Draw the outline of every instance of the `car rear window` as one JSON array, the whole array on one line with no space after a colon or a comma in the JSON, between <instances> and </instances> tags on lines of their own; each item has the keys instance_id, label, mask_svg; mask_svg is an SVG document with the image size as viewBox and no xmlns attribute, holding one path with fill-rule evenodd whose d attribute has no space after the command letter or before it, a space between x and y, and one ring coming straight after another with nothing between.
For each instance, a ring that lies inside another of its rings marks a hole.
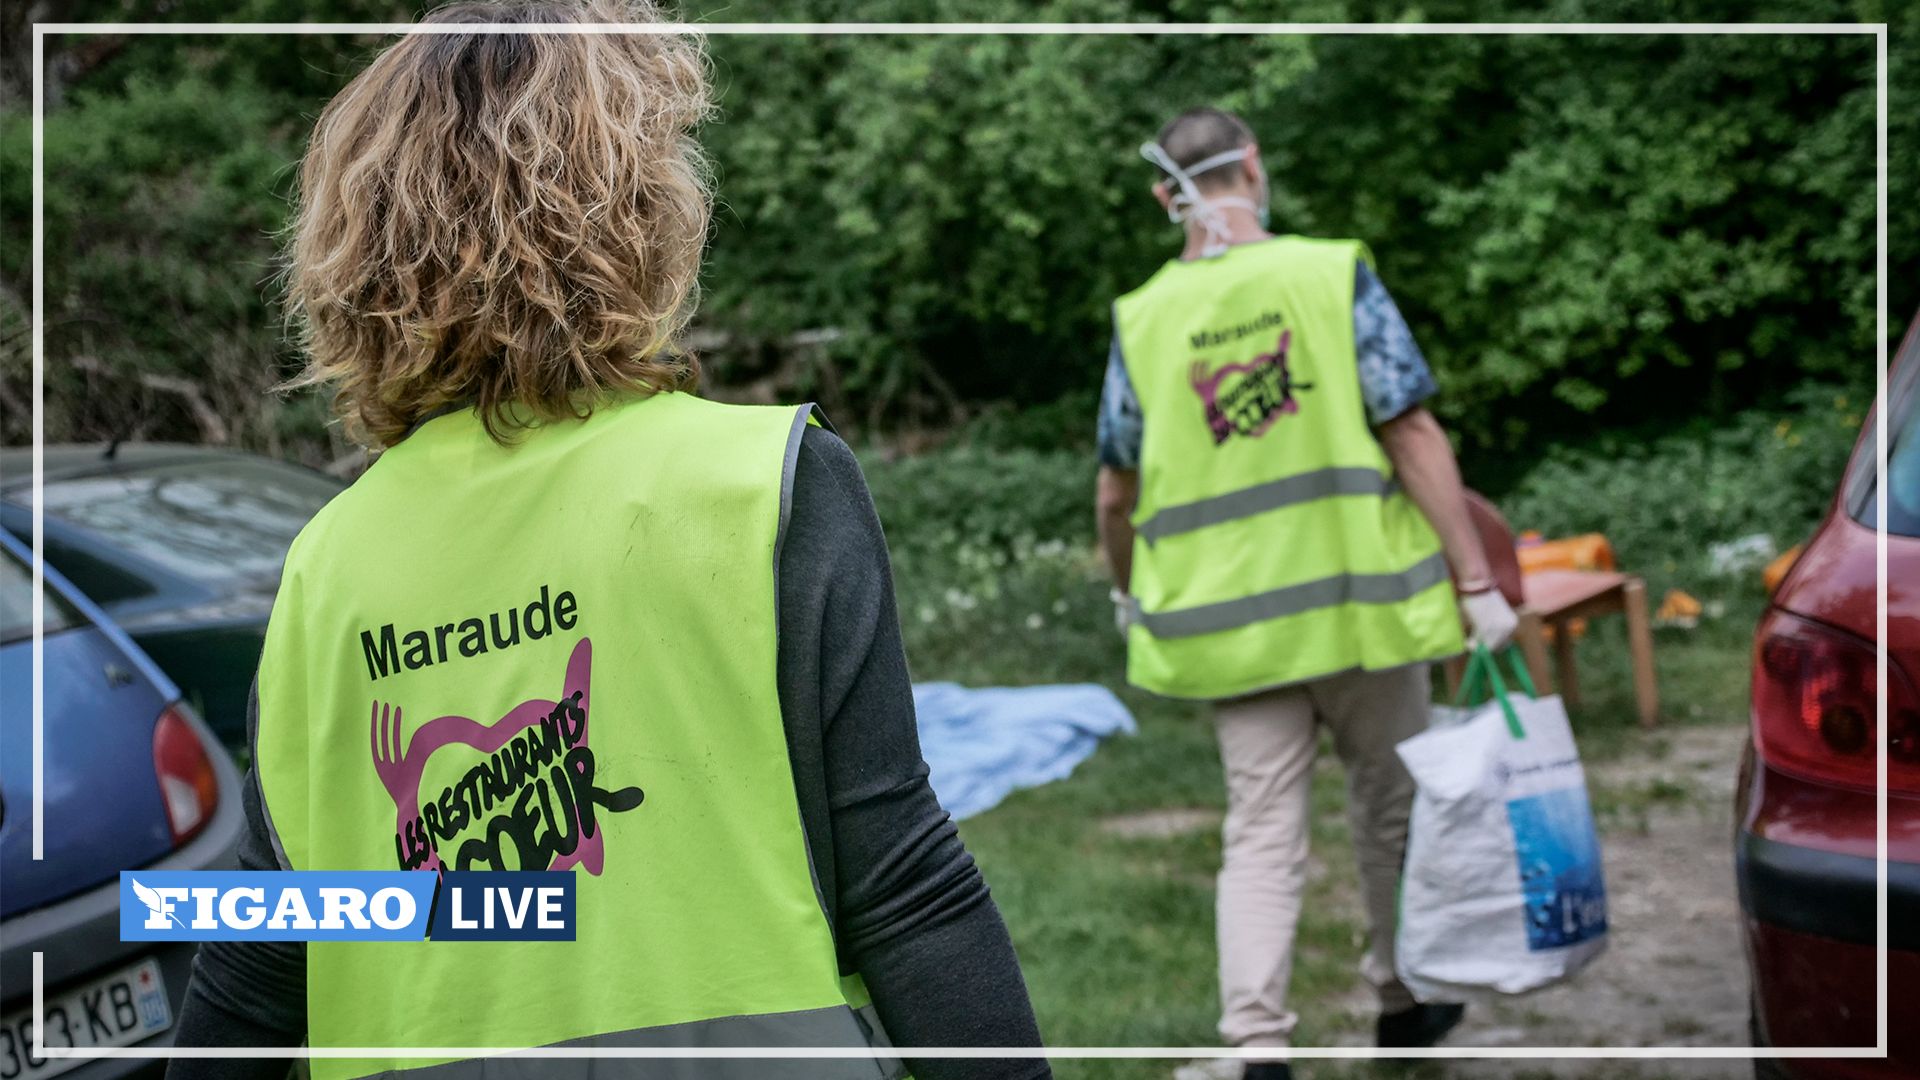
<instances>
[{"instance_id":1,"label":"car rear window","mask_svg":"<svg viewBox=\"0 0 1920 1080\"><path fill-rule=\"evenodd\" d=\"M279 572L288 547L301 528L342 486L323 475L272 462L241 457L210 456L148 466L112 475L82 477L46 484L45 510L169 571L205 582L274 578Z\"/></svg>"},{"instance_id":2,"label":"car rear window","mask_svg":"<svg viewBox=\"0 0 1920 1080\"><path fill-rule=\"evenodd\" d=\"M0 549L0 646L31 637L32 627L32 588L30 567L9 550ZM84 624L86 619L51 587L45 590L44 631L48 635Z\"/></svg>"},{"instance_id":3,"label":"car rear window","mask_svg":"<svg viewBox=\"0 0 1920 1080\"><path fill-rule=\"evenodd\" d=\"M1920 538L1920 333L1911 336L1897 363L1887 397L1888 456L1886 474L1887 530L1892 535ZM1854 475L1849 510L1861 524L1875 528L1878 523L1877 489L1873 445L1869 437Z\"/></svg>"}]
</instances>

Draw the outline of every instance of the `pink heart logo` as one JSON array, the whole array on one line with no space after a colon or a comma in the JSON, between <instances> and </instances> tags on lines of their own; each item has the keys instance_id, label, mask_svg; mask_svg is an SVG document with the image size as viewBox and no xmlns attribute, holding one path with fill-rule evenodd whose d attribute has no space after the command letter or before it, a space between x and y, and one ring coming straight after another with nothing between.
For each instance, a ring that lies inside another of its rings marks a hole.
<instances>
[{"instance_id":1,"label":"pink heart logo","mask_svg":"<svg viewBox=\"0 0 1920 1080\"><path fill-rule=\"evenodd\" d=\"M479 824L481 829L460 842L451 869L567 869L577 864L596 876L603 871L605 833L597 826L596 807L615 813L635 809L645 798L638 786L609 792L594 785L594 758L587 742L590 701L591 641L582 637L569 657L559 698L526 700L489 725L456 714L437 717L403 738L403 709L374 700L370 720L373 765L396 807L395 852L401 869L444 868L439 847ZM424 804L419 786L434 752L457 743L489 755Z\"/></svg>"}]
</instances>

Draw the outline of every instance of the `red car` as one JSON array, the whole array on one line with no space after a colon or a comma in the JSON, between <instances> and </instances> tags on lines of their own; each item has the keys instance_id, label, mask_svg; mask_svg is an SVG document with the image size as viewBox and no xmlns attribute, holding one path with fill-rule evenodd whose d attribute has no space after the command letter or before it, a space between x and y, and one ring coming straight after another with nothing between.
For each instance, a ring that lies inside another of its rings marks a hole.
<instances>
[{"instance_id":1,"label":"red car","mask_svg":"<svg viewBox=\"0 0 1920 1080\"><path fill-rule=\"evenodd\" d=\"M1876 528L1879 518L1873 423L1868 421L1829 514L1777 592L1758 629L1753 676L1752 731L1738 796L1736 862L1751 972L1755 1045L1778 1047L1873 1047L1876 1043L1875 855L1876 631ZM1920 320L1915 321L1895 359L1885 403L1890 455L1886 474L1888 715L1888 850L1890 1058L1761 1059L1760 1077L1869 1078L1920 1076L1920 690L1920 432Z\"/></svg>"}]
</instances>

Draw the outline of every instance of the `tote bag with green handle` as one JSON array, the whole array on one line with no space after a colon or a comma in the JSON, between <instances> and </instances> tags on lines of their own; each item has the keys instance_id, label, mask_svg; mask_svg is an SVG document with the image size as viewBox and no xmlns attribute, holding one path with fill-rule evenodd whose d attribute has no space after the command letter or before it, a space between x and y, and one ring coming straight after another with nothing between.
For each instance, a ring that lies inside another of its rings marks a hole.
<instances>
[{"instance_id":1,"label":"tote bag with green handle","mask_svg":"<svg viewBox=\"0 0 1920 1080\"><path fill-rule=\"evenodd\" d=\"M1532 991L1569 978L1604 950L1607 930L1606 900L1600 852L1573 733L1559 697L1539 696L1511 649L1501 658L1482 648L1471 655L1458 700L1467 707L1447 722L1405 741L1397 749L1417 786L1404 873L1396 953L1400 977L1421 1000L1453 1000Z\"/></svg>"}]
</instances>

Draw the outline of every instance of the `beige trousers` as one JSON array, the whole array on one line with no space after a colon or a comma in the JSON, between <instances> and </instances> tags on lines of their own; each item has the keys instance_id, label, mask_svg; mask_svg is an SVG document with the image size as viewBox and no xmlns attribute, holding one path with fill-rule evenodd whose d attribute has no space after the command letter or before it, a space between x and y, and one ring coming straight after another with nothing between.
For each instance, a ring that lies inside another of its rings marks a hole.
<instances>
[{"instance_id":1,"label":"beige trousers","mask_svg":"<svg viewBox=\"0 0 1920 1080\"><path fill-rule=\"evenodd\" d=\"M1228 810L1224 826L1224 864L1218 880L1217 915L1222 1008L1221 1035L1232 1046L1287 1046L1298 1016L1286 1006L1294 940L1303 898L1308 855L1311 774L1320 723L1326 725L1348 776L1348 807L1370 942L1360 970L1378 992L1383 1011L1398 1011L1416 1003L1394 974L1393 949L1398 889L1414 783L1393 750L1397 743L1427 727L1430 693L1427 663L1381 672L1352 672L1215 704L1215 717L1228 789Z\"/></svg>"}]
</instances>

